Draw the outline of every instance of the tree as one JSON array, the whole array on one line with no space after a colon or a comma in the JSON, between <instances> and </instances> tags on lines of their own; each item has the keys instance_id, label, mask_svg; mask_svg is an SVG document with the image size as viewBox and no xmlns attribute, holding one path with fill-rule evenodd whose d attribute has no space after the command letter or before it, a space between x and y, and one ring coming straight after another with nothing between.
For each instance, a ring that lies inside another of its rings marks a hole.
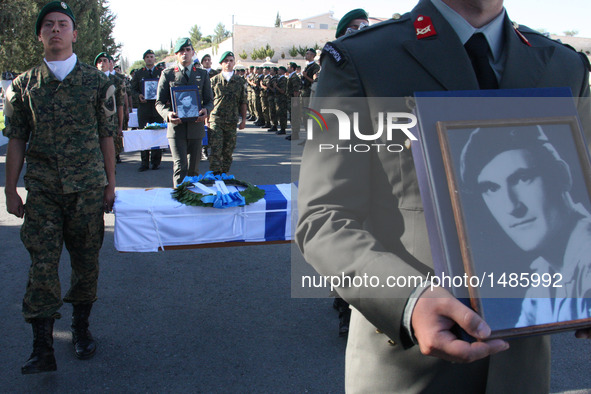
<instances>
[{"instance_id":1,"label":"tree","mask_svg":"<svg viewBox=\"0 0 591 394\"><path fill-rule=\"evenodd\" d=\"M220 22L219 22L216 27L215 27L213 36L213 40L212 40L214 44L218 44L225 40L227 38L231 36L231 32L230 32L226 30L224 25Z\"/></svg>"},{"instance_id":2,"label":"tree","mask_svg":"<svg viewBox=\"0 0 591 394\"><path fill-rule=\"evenodd\" d=\"M36 19L40 9L48 2L45 0L1 0L0 6L0 70L6 70L22 72L38 64L42 58L43 48L34 33ZM68 2L76 18L76 27L78 31L78 39L74 46L74 50L80 61L91 64L98 53L105 51L116 57L121 45L116 43L113 37L116 16L109 10L108 0L88 0Z\"/></svg>"},{"instance_id":3,"label":"tree","mask_svg":"<svg viewBox=\"0 0 591 394\"><path fill-rule=\"evenodd\" d=\"M275 23L275 27L281 27L281 18L279 14L279 12L277 12Z\"/></svg>"},{"instance_id":4,"label":"tree","mask_svg":"<svg viewBox=\"0 0 591 394\"><path fill-rule=\"evenodd\" d=\"M580 32L577 30L570 30L562 32L567 36L571 36L571 37L575 36Z\"/></svg>"},{"instance_id":5,"label":"tree","mask_svg":"<svg viewBox=\"0 0 591 394\"><path fill-rule=\"evenodd\" d=\"M199 26L198 25L194 25L190 30L189 32L189 36L194 47L196 47L198 44L202 39L202 33Z\"/></svg>"}]
</instances>

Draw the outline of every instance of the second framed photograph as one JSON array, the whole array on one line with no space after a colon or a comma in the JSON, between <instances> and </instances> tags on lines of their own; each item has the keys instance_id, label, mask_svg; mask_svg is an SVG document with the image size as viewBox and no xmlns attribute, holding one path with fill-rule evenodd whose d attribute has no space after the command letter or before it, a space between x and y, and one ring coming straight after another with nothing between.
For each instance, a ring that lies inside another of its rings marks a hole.
<instances>
[{"instance_id":1,"label":"second framed photograph","mask_svg":"<svg viewBox=\"0 0 591 394\"><path fill-rule=\"evenodd\" d=\"M142 84L143 82L142 89L145 101L146 100L156 100L157 94L157 88L159 79L155 78L151 78L147 79L143 79Z\"/></svg>"},{"instance_id":2,"label":"second framed photograph","mask_svg":"<svg viewBox=\"0 0 591 394\"><path fill-rule=\"evenodd\" d=\"M469 278L479 278L478 284L469 281L471 305L489 324L493 332L491 337L509 337L574 329L591 326L591 194L591 167L586 146L576 116L544 118L436 122L465 271Z\"/></svg>"},{"instance_id":3,"label":"second framed photograph","mask_svg":"<svg viewBox=\"0 0 591 394\"><path fill-rule=\"evenodd\" d=\"M197 86L189 85L185 86L179 86L171 87L171 96L173 109L177 114L178 117L184 121L190 121L195 120L198 118L201 107L201 102Z\"/></svg>"}]
</instances>

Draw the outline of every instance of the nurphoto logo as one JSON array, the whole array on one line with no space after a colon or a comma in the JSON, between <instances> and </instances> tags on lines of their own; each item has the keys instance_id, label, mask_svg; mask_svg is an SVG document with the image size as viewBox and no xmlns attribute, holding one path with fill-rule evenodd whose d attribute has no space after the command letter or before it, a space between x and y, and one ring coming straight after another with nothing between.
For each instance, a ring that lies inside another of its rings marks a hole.
<instances>
[{"instance_id":1,"label":"nurphoto logo","mask_svg":"<svg viewBox=\"0 0 591 394\"><path fill-rule=\"evenodd\" d=\"M363 153L364 152L375 151L379 152L384 151L395 153L404 151L405 147L401 144L389 143L384 143L383 137L385 132L385 142L389 142L393 140L393 136L395 132L403 132L410 141L416 141L417 139L410 130L417 125L417 119L414 114L403 112L379 112L377 118L377 127L373 127L372 133L365 133L360 130L359 119L359 112L354 112L350 115L341 110L333 109L320 109L319 112L305 106L306 113L309 117L307 121L307 139L311 141L314 137L314 124L316 123L321 133L329 132L328 124L323 114L328 114L336 117L338 128L338 143L334 144L324 143L319 144L319 152L332 150L337 152L342 151ZM368 143L350 144L354 134L356 140L365 141Z\"/></svg>"}]
</instances>

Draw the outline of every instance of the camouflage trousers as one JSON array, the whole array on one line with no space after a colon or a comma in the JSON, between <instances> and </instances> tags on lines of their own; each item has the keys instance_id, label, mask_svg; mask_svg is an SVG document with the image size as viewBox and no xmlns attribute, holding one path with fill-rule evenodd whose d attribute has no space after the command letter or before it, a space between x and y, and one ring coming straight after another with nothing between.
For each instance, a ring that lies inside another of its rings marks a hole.
<instances>
[{"instance_id":1,"label":"camouflage trousers","mask_svg":"<svg viewBox=\"0 0 591 394\"><path fill-rule=\"evenodd\" d=\"M123 137L118 134L118 132L113 135L114 146L115 148L115 154L118 155L124 150L123 143Z\"/></svg>"},{"instance_id":2,"label":"camouflage trousers","mask_svg":"<svg viewBox=\"0 0 591 394\"><path fill-rule=\"evenodd\" d=\"M24 222L21 231L21 240L32 258L22 310L25 319L28 323L35 318L60 318L58 311L64 301L75 304L90 303L96 301L97 284L99 272L99 251L102 245L104 232L103 209L103 187L69 194L55 194L29 190L26 202ZM71 268L70 287L62 302L58 267L64 242L70 256Z\"/></svg>"},{"instance_id":3,"label":"camouflage trousers","mask_svg":"<svg viewBox=\"0 0 591 394\"><path fill-rule=\"evenodd\" d=\"M281 130L285 130L287 127L287 114L289 105L289 101L287 95L275 95L275 103L277 120Z\"/></svg>"},{"instance_id":4,"label":"camouflage trousers","mask_svg":"<svg viewBox=\"0 0 591 394\"><path fill-rule=\"evenodd\" d=\"M277 118L275 100L276 102L276 95L273 94L268 96L268 110L270 122L272 125L277 126Z\"/></svg>"},{"instance_id":5,"label":"camouflage trousers","mask_svg":"<svg viewBox=\"0 0 591 394\"><path fill-rule=\"evenodd\" d=\"M264 118L262 110L262 100L260 92L257 92L255 95L255 101L256 115L258 120L264 120Z\"/></svg>"},{"instance_id":6,"label":"camouflage trousers","mask_svg":"<svg viewBox=\"0 0 591 394\"><path fill-rule=\"evenodd\" d=\"M266 125L270 123L269 113L269 109L268 98L265 94L261 94L261 105L262 115Z\"/></svg>"},{"instance_id":7,"label":"camouflage trousers","mask_svg":"<svg viewBox=\"0 0 591 394\"><path fill-rule=\"evenodd\" d=\"M211 152L209 156L210 170L216 173L229 173L232 162L232 155L236 145L237 131L236 123L219 123L215 124L211 124L210 133L210 139L209 144L211 148Z\"/></svg>"}]
</instances>

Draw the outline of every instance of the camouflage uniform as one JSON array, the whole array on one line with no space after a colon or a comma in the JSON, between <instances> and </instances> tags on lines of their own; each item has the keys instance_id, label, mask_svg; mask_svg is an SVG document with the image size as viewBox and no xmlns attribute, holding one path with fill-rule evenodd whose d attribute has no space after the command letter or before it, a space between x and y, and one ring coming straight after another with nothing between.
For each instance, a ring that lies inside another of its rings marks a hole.
<instances>
[{"instance_id":1,"label":"camouflage uniform","mask_svg":"<svg viewBox=\"0 0 591 394\"><path fill-rule=\"evenodd\" d=\"M285 131L287 127L287 114L289 106L290 101L287 95L287 90L288 80L284 75L280 75L277 79L276 83L277 91L275 97L276 113L278 121L280 127L280 131ZM279 92L280 89L283 93Z\"/></svg>"},{"instance_id":2,"label":"camouflage uniform","mask_svg":"<svg viewBox=\"0 0 591 394\"><path fill-rule=\"evenodd\" d=\"M308 77L314 79L314 75L320 71L320 66L315 62L311 62L313 63L308 64L304 70L304 71ZM310 97L311 93L312 82L308 81L306 78L302 77L302 92L301 97Z\"/></svg>"},{"instance_id":3,"label":"camouflage uniform","mask_svg":"<svg viewBox=\"0 0 591 394\"><path fill-rule=\"evenodd\" d=\"M115 97L117 106L123 106L124 116L124 125L125 123L125 112L127 97L126 92L126 88L124 80L117 74L110 74L109 78L116 88ZM118 156L123 150L123 140L121 136L115 131L113 138L115 149L115 154ZM118 120L115 116L114 123L118 129Z\"/></svg>"},{"instance_id":4,"label":"camouflage uniform","mask_svg":"<svg viewBox=\"0 0 591 394\"><path fill-rule=\"evenodd\" d=\"M265 126L269 126L270 124L269 106L268 95L268 87L271 77L269 74L265 74L261 80L261 105Z\"/></svg>"},{"instance_id":5,"label":"camouflage uniform","mask_svg":"<svg viewBox=\"0 0 591 394\"><path fill-rule=\"evenodd\" d=\"M263 90L261 87L261 83L264 76L262 73L257 75L256 76L255 80L256 86L255 90L256 92L256 107L258 120L257 121L260 125L264 125L265 123L265 119L263 111L262 102L262 98Z\"/></svg>"},{"instance_id":6,"label":"camouflage uniform","mask_svg":"<svg viewBox=\"0 0 591 394\"><path fill-rule=\"evenodd\" d=\"M271 75L269 80L267 93L269 109L268 114L269 112L269 119L272 126L274 126L275 132L277 128L276 100L277 93L275 87L277 79L277 75Z\"/></svg>"},{"instance_id":7,"label":"camouflage uniform","mask_svg":"<svg viewBox=\"0 0 591 394\"><path fill-rule=\"evenodd\" d=\"M287 93L288 101L291 105L291 117L290 119L292 131L292 138L295 139L299 138L300 124L301 109L300 106L300 97L294 97L295 93L300 91L302 85L300 77L298 76L296 72L292 72L288 79L287 88Z\"/></svg>"},{"instance_id":8,"label":"camouflage uniform","mask_svg":"<svg viewBox=\"0 0 591 394\"><path fill-rule=\"evenodd\" d=\"M246 95L243 78L234 73L228 82L221 74L216 75L211 81L212 89L214 93L214 107L210 116L210 139L211 153L209 157L210 163L210 170L216 173L229 172L232 161L232 154L236 145L237 121L241 105L246 104Z\"/></svg>"},{"instance_id":9,"label":"camouflage uniform","mask_svg":"<svg viewBox=\"0 0 591 394\"><path fill-rule=\"evenodd\" d=\"M31 257L31 264L26 292L23 302L23 313L26 321L37 318L60 318L58 311L62 304L58 268L63 242L69 251L72 269L70 288L63 301L78 304L93 303L96 299L98 272L98 256L104 234L103 209L103 192L107 181L99 138L110 137L117 131L114 122L115 106L115 89L107 77L95 68L79 62L62 82L56 79L44 63L20 75L14 82L5 107L6 122L5 137L29 141L26 154L27 168L24 178L27 195L24 223L21 229L21 238Z\"/></svg>"},{"instance_id":10,"label":"camouflage uniform","mask_svg":"<svg viewBox=\"0 0 591 394\"><path fill-rule=\"evenodd\" d=\"M255 74L253 73L248 74L246 78L247 82L247 90L248 110L250 115L254 117L256 116L255 92L254 89L250 84L250 82L253 82Z\"/></svg>"}]
</instances>

